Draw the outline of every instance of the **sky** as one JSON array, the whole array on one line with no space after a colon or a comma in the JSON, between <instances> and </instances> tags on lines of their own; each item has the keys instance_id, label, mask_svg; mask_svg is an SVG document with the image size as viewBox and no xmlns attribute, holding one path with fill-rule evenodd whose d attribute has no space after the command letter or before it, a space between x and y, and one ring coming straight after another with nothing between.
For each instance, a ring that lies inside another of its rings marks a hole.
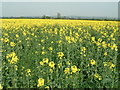
<instances>
[{"instance_id":1,"label":"sky","mask_svg":"<svg viewBox=\"0 0 120 90\"><path fill-rule=\"evenodd\" d=\"M119 2L120 0L0 0L0 1L5 2Z\"/></svg>"},{"instance_id":2,"label":"sky","mask_svg":"<svg viewBox=\"0 0 120 90\"><path fill-rule=\"evenodd\" d=\"M118 3L117 1L119 0L109 0L109 3L108 1L107 3L108 0L105 1L107 2L99 2L94 0L88 2L85 0L87 2L81 2L83 1L79 2L33 2L31 1L33 0L28 0L32 2L30 2L26 1L27 2L14 2L14 0L12 0L8 2L6 1L8 0L2 0L2 16L8 16L6 17L13 16L41 16L43 15L56 16L56 15L58 12L61 13L62 16L81 16L98 17L116 17L114 18L118 17ZM112 2L113 1L115 2Z\"/></svg>"}]
</instances>

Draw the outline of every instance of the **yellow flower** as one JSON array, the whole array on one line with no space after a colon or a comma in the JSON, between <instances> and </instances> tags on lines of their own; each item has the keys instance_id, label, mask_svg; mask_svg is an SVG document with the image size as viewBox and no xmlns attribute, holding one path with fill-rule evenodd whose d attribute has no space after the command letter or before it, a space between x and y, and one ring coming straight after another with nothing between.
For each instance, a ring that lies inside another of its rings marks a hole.
<instances>
[{"instance_id":1,"label":"yellow flower","mask_svg":"<svg viewBox=\"0 0 120 90\"><path fill-rule=\"evenodd\" d=\"M10 54L7 54L6 58L8 59L10 56L11 58Z\"/></svg>"},{"instance_id":2,"label":"yellow flower","mask_svg":"<svg viewBox=\"0 0 120 90\"><path fill-rule=\"evenodd\" d=\"M14 42L10 42L10 46L14 47L16 44Z\"/></svg>"},{"instance_id":3,"label":"yellow flower","mask_svg":"<svg viewBox=\"0 0 120 90\"><path fill-rule=\"evenodd\" d=\"M46 89L51 87L48 86L45 87Z\"/></svg>"},{"instance_id":4,"label":"yellow flower","mask_svg":"<svg viewBox=\"0 0 120 90\"><path fill-rule=\"evenodd\" d=\"M71 69L73 73L76 73L78 69L77 70L77 66L73 65L75 66L71 66Z\"/></svg>"},{"instance_id":5,"label":"yellow flower","mask_svg":"<svg viewBox=\"0 0 120 90\"><path fill-rule=\"evenodd\" d=\"M42 47L43 51L45 48L46 47Z\"/></svg>"},{"instance_id":6,"label":"yellow flower","mask_svg":"<svg viewBox=\"0 0 120 90\"><path fill-rule=\"evenodd\" d=\"M8 33L4 33L5 36L8 36Z\"/></svg>"},{"instance_id":7,"label":"yellow flower","mask_svg":"<svg viewBox=\"0 0 120 90\"><path fill-rule=\"evenodd\" d=\"M111 47L112 51L114 49L116 51L118 51L118 48L116 44L113 44Z\"/></svg>"},{"instance_id":8,"label":"yellow flower","mask_svg":"<svg viewBox=\"0 0 120 90\"><path fill-rule=\"evenodd\" d=\"M44 42L46 40L42 39L41 42Z\"/></svg>"},{"instance_id":9,"label":"yellow flower","mask_svg":"<svg viewBox=\"0 0 120 90\"><path fill-rule=\"evenodd\" d=\"M18 66L16 65L14 66L15 70L18 70Z\"/></svg>"},{"instance_id":10,"label":"yellow flower","mask_svg":"<svg viewBox=\"0 0 120 90\"><path fill-rule=\"evenodd\" d=\"M19 43L21 43L21 40L19 40Z\"/></svg>"},{"instance_id":11,"label":"yellow flower","mask_svg":"<svg viewBox=\"0 0 120 90\"><path fill-rule=\"evenodd\" d=\"M90 64L93 65L97 64L96 63L96 62L93 58L91 61L90 59Z\"/></svg>"},{"instance_id":12,"label":"yellow flower","mask_svg":"<svg viewBox=\"0 0 120 90\"><path fill-rule=\"evenodd\" d=\"M114 68L116 66L112 63L110 66L110 69Z\"/></svg>"},{"instance_id":13,"label":"yellow flower","mask_svg":"<svg viewBox=\"0 0 120 90\"><path fill-rule=\"evenodd\" d=\"M98 80L102 80L101 76L100 78L99 76Z\"/></svg>"},{"instance_id":14,"label":"yellow flower","mask_svg":"<svg viewBox=\"0 0 120 90\"><path fill-rule=\"evenodd\" d=\"M42 61L40 61L40 65L44 65L44 62Z\"/></svg>"},{"instance_id":15,"label":"yellow flower","mask_svg":"<svg viewBox=\"0 0 120 90\"><path fill-rule=\"evenodd\" d=\"M49 66L52 68L54 68L55 63L52 61L50 63L49 61Z\"/></svg>"},{"instance_id":16,"label":"yellow flower","mask_svg":"<svg viewBox=\"0 0 120 90\"><path fill-rule=\"evenodd\" d=\"M16 37L19 37L18 33L17 35L16 33Z\"/></svg>"},{"instance_id":17,"label":"yellow flower","mask_svg":"<svg viewBox=\"0 0 120 90\"><path fill-rule=\"evenodd\" d=\"M91 40L94 41L95 41L95 37L91 37Z\"/></svg>"},{"instance_id":18,"label":"yellow flower","mask_svg":"<svg viewBox=\"0 0 120 90\"><path fill-rule=\"evenodd\" d=\"M51 47L49 47L48 50L52 51L54 49Z\"/></svg>"},{"instance_id":19,"label":"yellow flower","mask_svg":"<svg viewBox=\"0 0 120 90\"><path fill-rule=\"evenodd\" d=\"M12 56L12 61L15 62L19 61L18 60L17 56L13 57Z\"/></svg>"},{"instance_id":20,"label":"yellow flower","mask_svg":"<svg viewBox=\"0 0 120 90\"><path fill-rule=\"evenodd\" d=\"M26 72L29 73L32 71L29 69L27 69Z\"/></svg>"},{"instance_id":21,"label":"yellow flower","mask_svg":"<svg viewBox=\"0 0 120 90\"><path fill-rule=\"evenodd\" d=\"M102 80L101 76L97 73L95 73L94 76L96 78L98 78L98 80Z\"/></svg>"},{"instance_id":22,"label":"yellow flower","mask_svg":"<svg viewBox=\"0 0 120 90\"><path fill-rule=\"evenodd\" d=\"M95 73L94 76L94 77L99 78L99 74Z\"/></svg>"},{"instance_id":23,"label":"yellow flower","mask_svg":"<svg viewBox=\"0 0 120 90\"><path fill-rule=\"evenodd\" d=\"M101 47L100 46L100 42L95 42L97 46Z\"/></svg>"},{"instance_id":24,"label":"yellow flower","mask_svg":"<svg viewBox=\"0 0 120 90\"><path fill-rule=\"evenodd\" d=\"M42 51L42 55L46 54L45 53L45 51Z\"/></svg>"},{"instance_id":25,"label":"yellow flower","mask_svg":"<svg viewBox=\"0 0 120 90\"><path fill-rule=\"evenodd\" d=\"M3 88L1 84L0 85L0 90L4 89Z\"/></svg>"},{"instance_id":26,"label":"yellow flower","mask_svg":"<svg viewBox=\"0 0 120 90\"><path fill-rule=\"evenodd\" d=\"M81 37L79 40L81 43L83 41Z\"/></svg>"},{"instance_id":27,"label":"yellow flower","mask_svg":"<svg viewBox=\"0 0 120 90\"><path fill-rule=\"evenodd\" d=\"M25 67L22 66L22 71Z\"/></svg>"},{"instance_id":28,"label":"yellow flower","mask_svg":"<svg viewBox=\"0 0 120 90\"><path fill-rule=\"evenodd\" d=\"M35 51L35 54L38 54L38 51Z\"/></svg>"},{"instance_id":29,"label":"yellow flower","mask_svg":"<svg viewBox=\"0 0 120 90\"><path fill-rule=\"evenodd\" d=\"M110 43L109 42L107 46L110 47L111 47Z\"/></svg>"},{"instance_id":30,"label":"yellow flower","mask_svg":"<svg viewBox=\"0 0 120 90\"><path fill-rule=\"evenodd\" d=\"M11 58L12 57L16 56L16 53L15 52L11 52L10 56L11 54Z\"/></svg>"},{"instance_id":31,"label":"yellow flower","mask_svg":"<svg viewBox=\"0 0 120 90\"><path fill-rule=\"evenodd\" d=\"M62 65L62 63L59 63L58 66L59 69Z\"/></svg>"},{"instance_id":32,"label":"yellow flower","mask_svg":"<svg viewBox=\"0 0 120 90\"><path fill-rule=\"evenodd\" d=\"M104 42L103 40L102 45L103 48L107 48L107 45L105 41Z\"/></svg>"},{"instance_id":33,"label":"yellow flower","mask_svg":"<svg viewBox=\"0 0 120 90\"><path fill-rule=\"evenodd\" d=\"M53 73L53 69L50 69L50 72Z\"/></svg>"},{"instance_id":34,"label":"yellow flower","mask_svg":"<svg viewBox=\"0 0 120 90\"><path fill-rule=\"evenodd\" d=\"M108 66L107 62L103 62L105 68L105 66Z\"/></svg>"},{"instance_id":35,"label":"yellow flower","mask_svg":"<svg viewBox=\"0 0 120 90\"><path fill-rule=\"evenodd\" d=\"M64 72L66 73L64 74L70 73L70 69L69 68L65 68Z\"/></svg>"},{"instance_id":36,"label":"yellow flower","mask_svg":"<svg viewBox=\"0 0 120 90\"><path fill-rule=\"evenodd\" d=\"M31 33L32 36L34 36L34 33Z\"/></svg>"},{"instance_id":37,"label":"yellow flower","mask_svg":"<svg viewBox=\"0 0 120 90\"><path fill-rule=\"evenodd\" d=\"M60 57L60 59L64 56L63 52L58 52L57 55L58 53L58 57Z\"/></svg>"},{"instance_id":38,"label":"yellow flower","mask_svg":"<svg viewBox=\"0 0 120 90\"><path fill-rule=\"evenodd\" d=\"M107 52L104 52L105 57L107 54Z\"/></svg>"},{"instance_id":39,"label":"yellow flower","mask_svg":"<svg viewBox=\"0 0 120 90\"><path fill-rule=\"evenodd\" d=\"M4 42L9 42L9 40L10 39L6 38L5 37Z\"/></svg>"},{"instance_id":40,"label":"yellow flower","mask_svg":"<svg viewBox=\"0 0 120 90\"><path fill-rule=\"evenodd\" d=\"M43 61L43 63L48 63L49 59L48 58L44 58Z\"/></svg>"},{"instance_id":41,"label":"yellow flower","mask_svg":"<svg viewBox=\"0 0 120 90\"><path fill-rule=\"evenodd\" d=\"M65 63L68 65L70 65L70 62L68 61Z\"/></svg>"},{"instance_id":42,"label":"yellow flower","mask_svg":"<svg viewBox=\"0 0 120 90\"><path fill-rule=\"evenodd\" d=\"M30 69L26 69L25 72L26 70L26 76L31 76L31 73L30 75L31 71Z\"/></svg>"},{"instance_id":43,"label":"yellow flower","mask_svg":"<svg viewBox=\"0 0 120 90\"><path fill-rule=\"evenodd\" d=\"M97 40L100 42L102 42L102 39L100 38Z\"/></svg>"},{"instance_id":44,"label":"yellow flower","mask_svg":"<svg viewBox=\"0 0 120 90\"><path fill-rule=\"evenodd\" d=\"M22 32L24 36L26 36L26 32L22 31L24 32Z\"/></svg>"},{"instance_id":45,"label":"yellow flower","mask_svg":"<svg viewBox=\"0 0 120 90\"><path fill-rule=\"evenodd\" d=\"M60 40L56 42L60 44L61 42L62 44L62 40Z\"/></svg>"},{"instance_id":46,"label":"yellow flower","mask_svg":"<svg viewBox=\"0 0 120 90\"><path fill-rule=\"evenodd\" d=\"M11 60L9 60L7 61L11 63L9 64L16 64L18 60L17 56L15 56L11 58L13 59Z\"/></svg>"},{"instance_id":47,"label":"yellow flower","mask_svg":"<svg viewBox=\"0 0 120 90\"><path fill-rule=\"evenodd\" d=\"M52 40L51 43L54 43Z\"/></svg>"},{"instance_id":48,"label":"yellow flower","mask_svg":"<svg viewBox=\"0 0 120 90\"><path fill-rule=\"evenodd\" d=\"M85 52L86 50L86 48L85 47L81 47L81 51Z\"/></svg>"},{"instance_id":49,"label":"yellow flower","mask_svg":"<svg viewBox=\"0 0 120 90\"><path fill-rule=\"evenodd\" d=\"M37 87L40 87L44 85L44 79L43 78L39 78L38 80L38 84Z\"/></svg>"}]
</instances>

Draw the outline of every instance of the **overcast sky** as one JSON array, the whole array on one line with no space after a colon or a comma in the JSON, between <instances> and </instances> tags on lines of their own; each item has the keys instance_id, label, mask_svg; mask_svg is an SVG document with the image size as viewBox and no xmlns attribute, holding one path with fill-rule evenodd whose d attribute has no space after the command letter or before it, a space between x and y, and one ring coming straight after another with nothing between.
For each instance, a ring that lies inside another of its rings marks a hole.
<instances>
[{"instance_id":1,"label":"overcast sky","mask_svg":"<svg viewBox=\"0 0 120 90\"><path fill-rule=\"evenodd\" d=\"M2 5L2 16L41 16L43 15L56 16L57 11L58 12L62 14L60 15L67 16L86 16L95 17L93 16L100 17L118 17L118 2L5 2L6 1L4 0L3 0Z\"/></svg>"},{"instance_id":2,"label":"overcast sky","mask_svg":"<svg viewBox=\"0 0 120 90\"><path fill-rule=\"evenodd\" d=\"M119 2L120 0L0 0L3 2Z\"/></svg>"}]
</instances>

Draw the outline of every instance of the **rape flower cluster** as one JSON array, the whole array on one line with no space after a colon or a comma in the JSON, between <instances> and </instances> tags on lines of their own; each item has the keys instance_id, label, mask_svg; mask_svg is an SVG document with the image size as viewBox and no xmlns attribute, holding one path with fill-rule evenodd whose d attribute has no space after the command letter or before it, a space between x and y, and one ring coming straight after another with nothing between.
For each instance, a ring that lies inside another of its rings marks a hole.
<instances>
[{"instance_id":1,"label":"rape flower cluster","mask_svg":"<svg viewBox=\"0 0 120 90\"><path fill-rule=\"evenodd\" d=\"M11 64L16 64L18 61L19 60L18 57L17 57L15 52L11 52L10 54L7 54L6 59L8 59L8 62Z\"/></svg>"},{"instance_id":2,"label":"rape flower cluster","mask_svg":"<svg viewBox=\"0 0 120 90\"><path fill-rule=\"evenodd\" d=\"M90 59L90 64L93 65L97 64L96 63L96 62L93 58L91 61Z\"/></svg>"},{"instance_id":3,"label":"rape flower cluster","mask_svg":"<svg viewBox=\"0 0 120 90\"><path fill-rule=\"evenodd\" d=\"M0 89L5 88L44 88L48 89L55 88L108 88L117 88L118 82L118 76L119 74L117 70L117 65L118 46L120 42L117 41L120 36L118 32L118 22L114 21L104 21L82 20L64 20L42 19L2 19L2 38L0 38L2 44L0 53L2 53L2 84L0 84Z\"/></svg>"},{"instance_id":4,"label":"rape flower cluster","mask_svg":"<svg viewBox=\"0 0 120 90\"><path fill-rule=\"evenodd\" d=\"M69 74L76 73L78 71L80 71L80 69L76 68L78 67L74 65L72 66L70 67L72 68L65 68L64 72L65 74Z\"/></svg>"},{"instance_id":5,"label":"rape flower cluster","mask_svg":"<svg viewBox=\"0 0 120 90\"><path fill-rule=\"evenodd\" d=\"M59 52L57 53L59 58L62 59L63 55L64 56L63 52Z\"/></svg>"},{"instance_id":6,"label":"rape flower cluster","mask_svg":"<svg viewBox=\"0 0 120 90\"><path fill-rule=\"evenodd\" d=\"M40 87L44 85L44 79L43 78L39 78L38 80L38 84L37 87Z\"/></svg>"}]
</instances>

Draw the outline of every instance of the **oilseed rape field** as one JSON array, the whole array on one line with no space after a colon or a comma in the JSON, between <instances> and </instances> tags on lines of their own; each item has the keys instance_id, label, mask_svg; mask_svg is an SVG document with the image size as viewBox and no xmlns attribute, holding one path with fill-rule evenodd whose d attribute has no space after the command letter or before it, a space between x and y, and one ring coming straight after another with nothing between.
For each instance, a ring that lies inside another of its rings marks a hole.
<instances>
[{"instance_id":1,"label":"oilseed rape field","mask_svg":"<svg viewBox=\"0 0 120 90\"><path fill-rule=\"evenodd\" d=\"M118 21L104 21L82 20L66 20L44 19L2 19L2 36L1 40L2 44L2 50L0 51L2 54L2 83L0 84L0 88L57 88L118 88L118 79L119 74L117 66L118 46L118 38L120 34L118 34Z\"/></svg>"}]
</instances>

